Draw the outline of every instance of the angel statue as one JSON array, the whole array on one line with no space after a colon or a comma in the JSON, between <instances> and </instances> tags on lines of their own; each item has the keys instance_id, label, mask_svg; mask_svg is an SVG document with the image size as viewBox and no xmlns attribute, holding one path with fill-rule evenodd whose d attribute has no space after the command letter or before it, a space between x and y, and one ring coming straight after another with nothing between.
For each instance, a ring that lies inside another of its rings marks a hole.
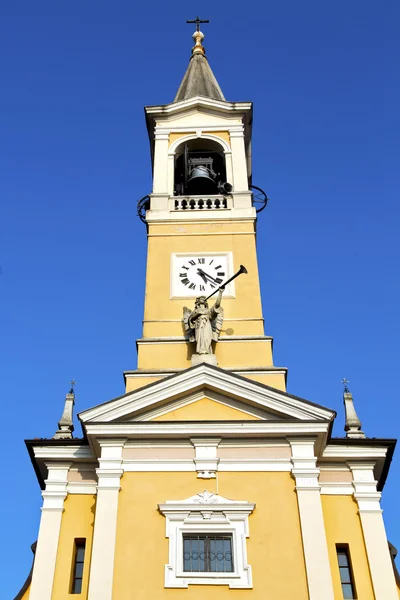
<instances>
[{"instance_id":1,"label":"angel statue","mask_svg":"<svg viewBox=\"0 0 400 600\"><path fill-rule=\"evenodd\" d=\"M193 312L185 306L183 309L183 319L186 332L188 334L190 342L196 342L196 353L199 355L212 354L212 341L218 341L223 321L223 309L221 305L222 294L225 288L220 288L215 304L210 309L205 295L196 298Z\"/></svg>"}]
</instances>

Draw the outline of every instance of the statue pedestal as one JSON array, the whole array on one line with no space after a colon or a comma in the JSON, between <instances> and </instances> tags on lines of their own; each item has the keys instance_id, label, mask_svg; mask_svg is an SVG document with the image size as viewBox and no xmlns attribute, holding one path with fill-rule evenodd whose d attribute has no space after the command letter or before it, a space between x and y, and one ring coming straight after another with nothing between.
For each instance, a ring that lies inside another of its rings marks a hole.
<instances>
[{"instance_id":1,"label":"statue pedestal","mask_svg":"<svg viewBox=\"0 0 400 600\"><path fill-rule=\"evenodd\" d=\"M199 364L204 363L210 364L216 366L218 365L215 354L196 354L196 353L192 355L191 360L191 366L195 366Z\"/></svg>"}]
</instances>

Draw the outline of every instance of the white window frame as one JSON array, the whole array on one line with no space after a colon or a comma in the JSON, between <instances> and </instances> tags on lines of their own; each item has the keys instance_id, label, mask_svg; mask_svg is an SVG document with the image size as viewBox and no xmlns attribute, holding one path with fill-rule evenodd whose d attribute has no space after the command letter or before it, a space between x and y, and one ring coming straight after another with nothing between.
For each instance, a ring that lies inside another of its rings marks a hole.
<instances>
[{"instance_id":1,"label":"white window frame","mask_svg":"<svg viewBox=\"0 0 400 600\"><path fill-rule=\"evenodd\" d=\"M247 556L246 539L249 535L248 517L254 510L255 504L244 501L232 501L215 494L205 491L197 495L181 501L168 501L163 504L159 504L159 510L166 518L166 536L169 540L169 562L165 566L165 588L187 588L190 584L219 585L227 585L231 588L237 588L248 589L253 587L251 566L247 564ZM218 535L232 535L233 572L184 572L183 567L183 538L185 534L203 534Z\"/></svg>"}]
</instances>

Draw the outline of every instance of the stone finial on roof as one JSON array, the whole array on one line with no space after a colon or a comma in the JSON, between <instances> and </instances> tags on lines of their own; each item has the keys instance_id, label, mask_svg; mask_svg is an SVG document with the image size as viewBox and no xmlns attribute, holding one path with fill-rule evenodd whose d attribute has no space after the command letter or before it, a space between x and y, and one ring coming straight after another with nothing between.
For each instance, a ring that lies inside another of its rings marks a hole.
<instances>
[{"instance_id":1,"label":"stone finial on roof","mask_svg":"<svg viewBox=\"0 0 400 600\"><path fill-rule=\"evenodd\" d=\"M63 413L61 418L58 424L59 429L54 433L53 439L72 439L73 436L72 433L74 431L73 420L73 409L75 396L73 387L76 383L73 379L71 383L71 387L70 391L66 395Z\"/></svg>"},{"instance_id":2,"label":"stone finial on roof","mask_svg":"<svg viewBox=\"0 0 400 600\"><path fill-rule=\"evenodd\" d=\"M362 424L357 415L355 410L353 398L348 386L349 381L345 377L342 381L344 387L344 391L343 398L345 410L345 425L344 429L346 433L346 437L351 438L366 438L365 433L361 430Z\"/></svg>"}]
</instances>

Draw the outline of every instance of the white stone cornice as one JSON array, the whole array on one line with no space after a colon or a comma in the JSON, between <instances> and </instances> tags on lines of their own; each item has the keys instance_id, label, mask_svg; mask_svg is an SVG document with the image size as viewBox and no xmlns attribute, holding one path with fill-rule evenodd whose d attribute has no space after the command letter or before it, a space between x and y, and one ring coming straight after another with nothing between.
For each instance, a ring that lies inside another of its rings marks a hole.
<instances>
[{"instance_id":1,"label":"white stone cornice","mask_svg":"<svg viewBox=\"0 0 400 600\"><path fill-rule=\"evenodd\" d=\"M215 436L249 438L263 436L276 437L290 435L326 434L330 424L322 422L301 422L263 421L215 423L178 422L172 423L159 421L160 422L134 423L87 423L86 428L88 436L112 436L121 435L125 437L144 439L171 436L182 438L197 436Z\"/></svg>"},{"instance_id":2,"label":"white stone cornice","mask_svg":"<svg viewBox=\"0 0 400 600\"><path fill-rule=\"evenodd\" d=\"M196 96L179 102L172 103L167 105L150 106L146 106L145 109L146 114L150 116L166 116L171 114L184 112L193 107L201 107L214 109L217 112L225 113L244 112L252 111L252 102L235 102L235 103L224 101L215 100L201 96Z\"/></svg>"},{"instance_id":3,"label":"white stone cornice","mask_svg":"<svg viewBox=\"0 0 400 600\"><path fill-rule=\"evenodd\" d=\"M71 461L82 460L86 461L95 458L92 450L89 446L85 445L84 446L80 445L73 446L69 445L64 446L46 445L46 440L43 440L43 446L33 446L33 452L36 459L46 460L50 459Z\"/></svg>"},{"instance_id":4,"label":"white stone cornice","mask_svg":"<svg viewBox=\"0 0 400 600\"><path fill-rule=\"evenodd\" d=\"M371 446L345 445L330 445L328 444L324 450L322 456L323 459L327 458L331 459L342 458L353 460L362 459L372 459L385 458L388 450L387 446L376 446L371 444Z\"/></svg>"}]
</instances>

